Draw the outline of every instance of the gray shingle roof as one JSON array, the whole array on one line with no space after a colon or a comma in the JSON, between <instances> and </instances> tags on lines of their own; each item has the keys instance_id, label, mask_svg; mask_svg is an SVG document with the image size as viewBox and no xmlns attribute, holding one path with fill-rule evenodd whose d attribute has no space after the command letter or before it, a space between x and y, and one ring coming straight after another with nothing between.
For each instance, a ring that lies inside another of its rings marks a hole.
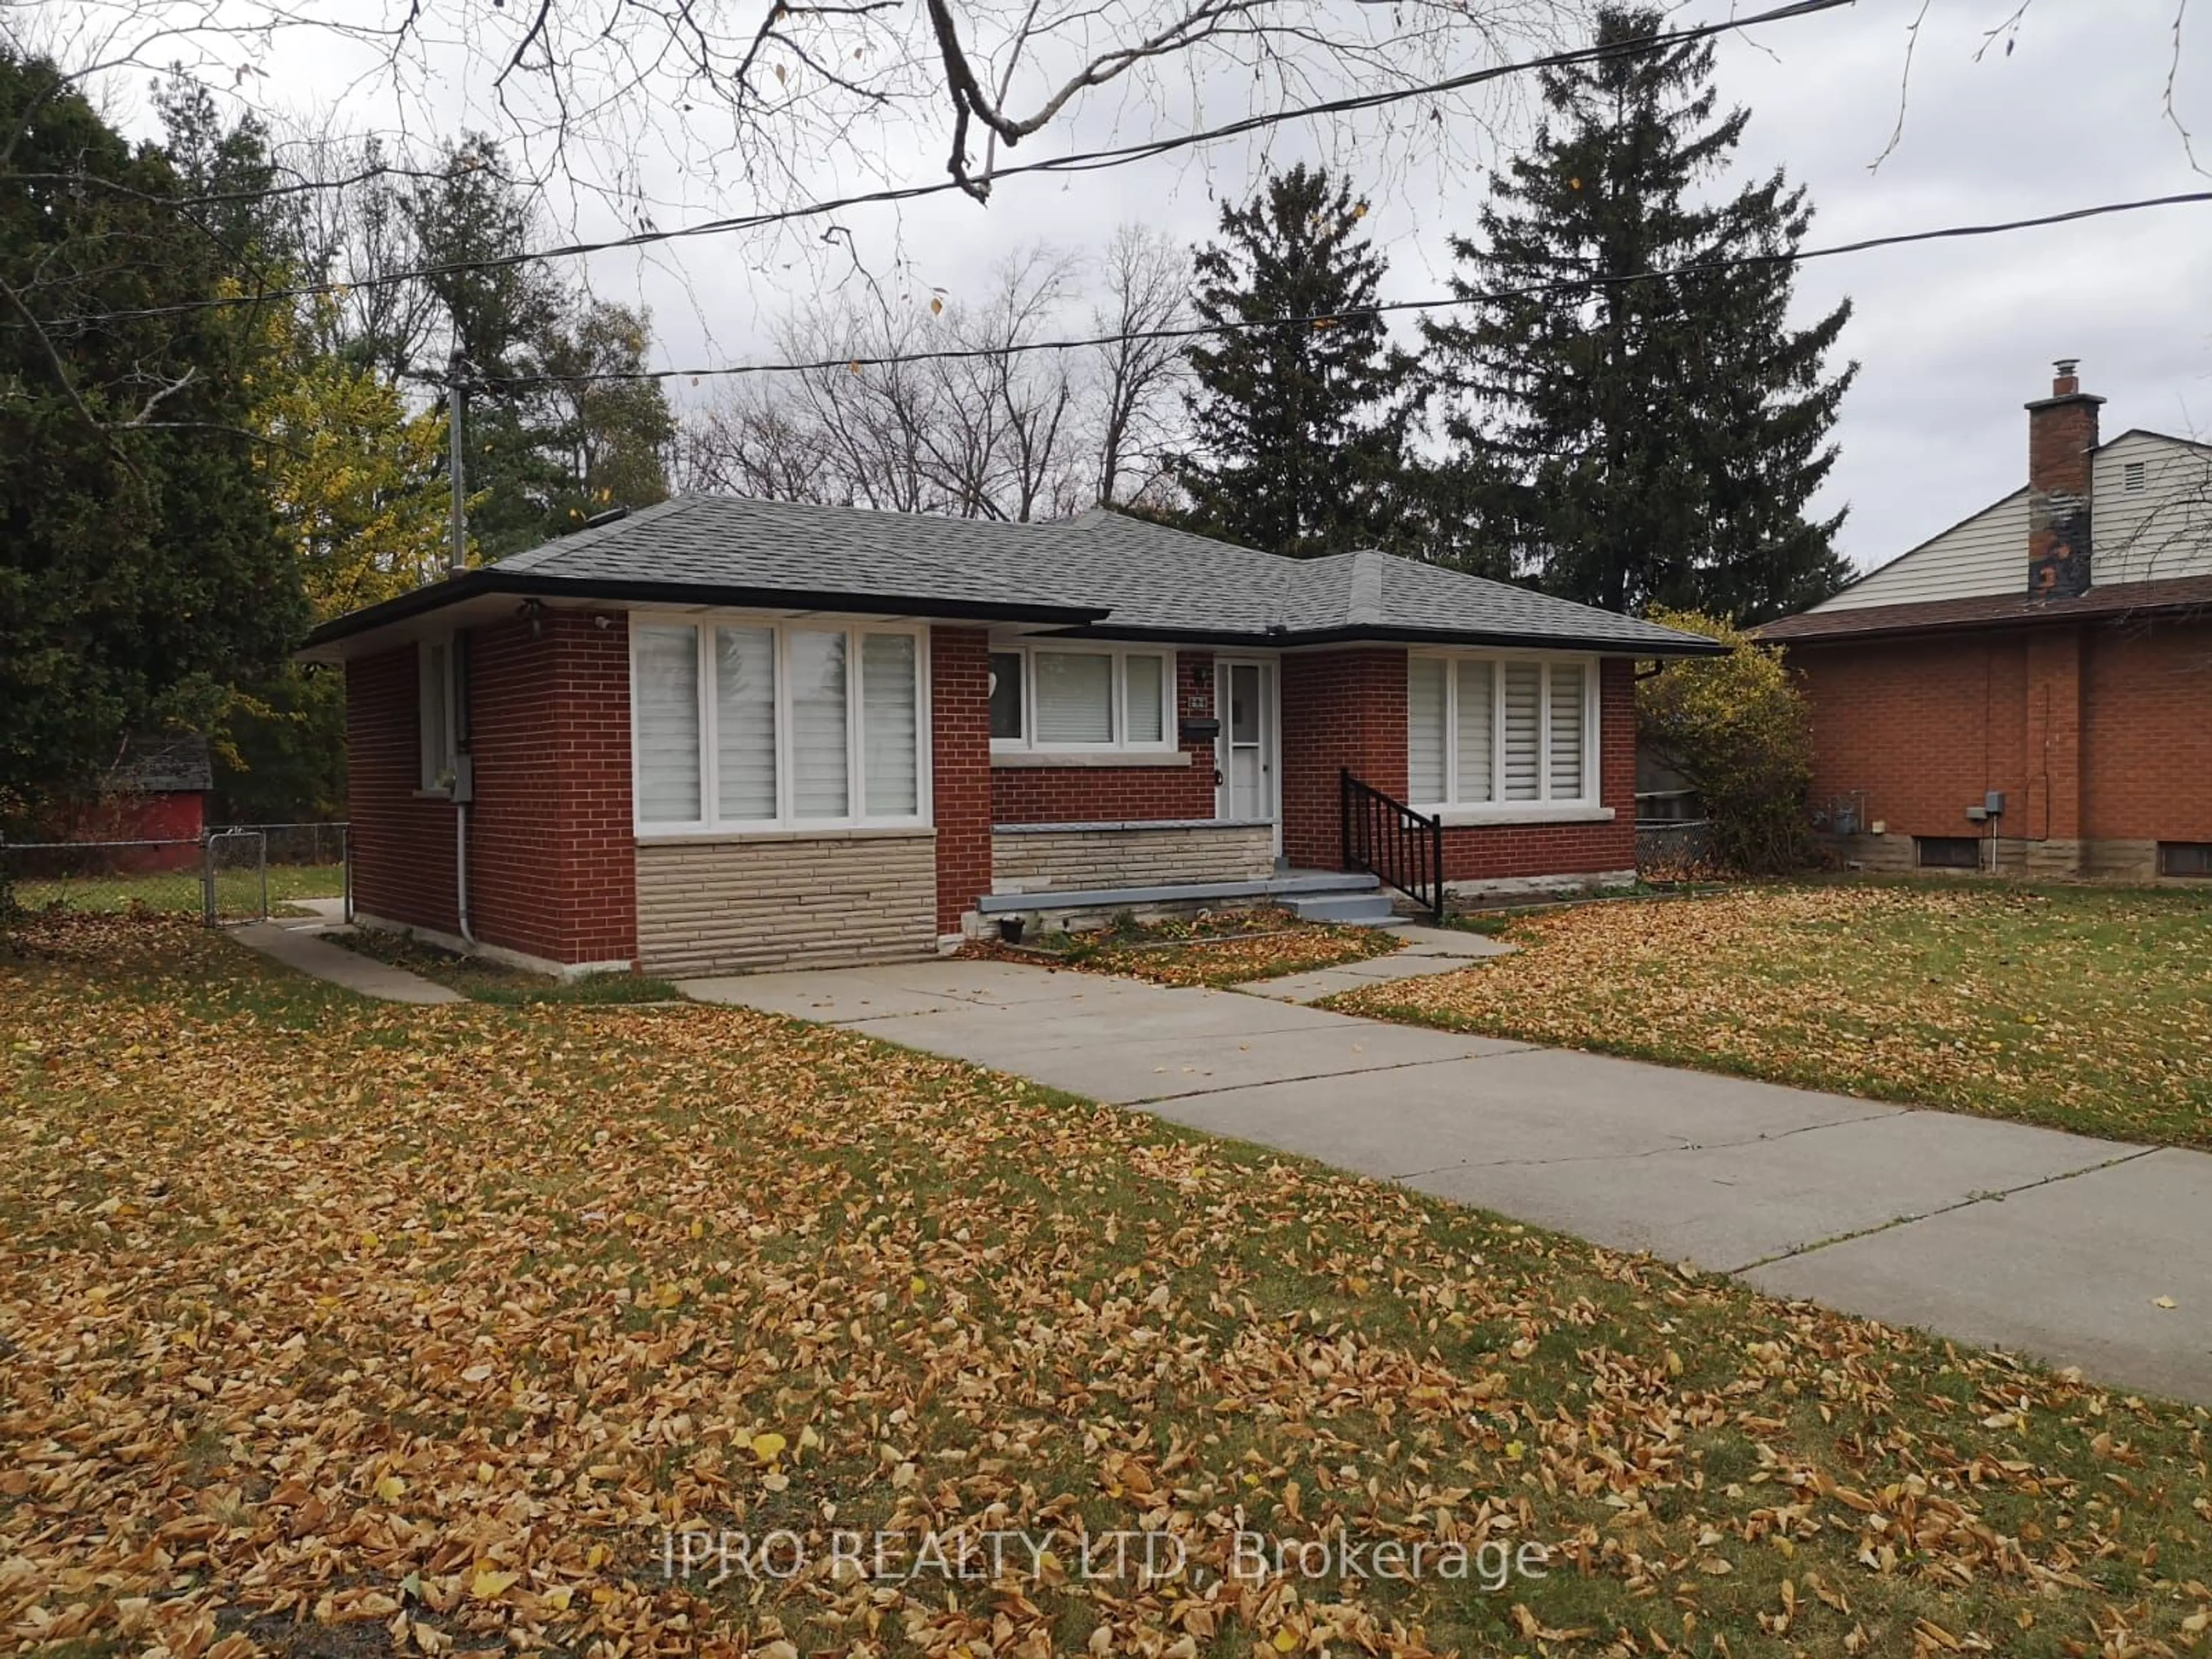
<instances>
[{"instance_id":1,"label":"gray shingle roof","mask_svg":"<svg viewBox=\"0 0 2212 1659\"><path fill-rule=\"evenodd\" d=\"M996 617L1104 636L1279 644L1388 640L1550 644L1656 655L1703 653L1715 647L1697 637L1509 585L1368 550L1301 562L1243 549L1099 508L1067 520L1021 525L718 496L685 495L558 539L441 586L478 591L574 592L591 597L689 597L761 605L785 596L813 607ZM313 645L383 620L359 612L317 631Z\"/></svg>"}]
</instances>

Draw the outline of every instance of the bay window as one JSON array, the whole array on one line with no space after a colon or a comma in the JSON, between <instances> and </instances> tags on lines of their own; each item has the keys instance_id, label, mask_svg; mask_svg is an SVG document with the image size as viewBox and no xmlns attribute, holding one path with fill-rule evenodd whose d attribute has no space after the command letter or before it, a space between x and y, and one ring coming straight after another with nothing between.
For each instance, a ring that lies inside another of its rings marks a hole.
<instances>
[{"instance_id":1,"label":"bay window","mask_svg":"<svg viewBox=\"0 0 2212 1659\"><path fill-rule=\"evenodd\" d=\"M1425 811L1463 809L1472 817L1503 820L1563 810L1599 809L1596 667L1595 659L1412 654L1407 660L1408 792L1411 804Z\"/></svg>"},{"instance_id":2,"label":"bay window","mask_svg":"<svg viewBox=\"0 0 2212 1659\"><path fill-rule=\"evenodd\" d=\"M1120 750L1163 751L1174 749L1172 657L1158 651L1041 643L990 653L991 743L995 752Z\"/></svg>"},{"instance_id":3,"label":"bay window","mask_svg":"<svg viewBox=\"0 0 2212 1659\"><path fill-rule=\"evenodd\" d=\"M917 629L640 618L630 628L636 823L643 832L674 833L925 822L922 635Z\"/></svg>"}]
</instances>

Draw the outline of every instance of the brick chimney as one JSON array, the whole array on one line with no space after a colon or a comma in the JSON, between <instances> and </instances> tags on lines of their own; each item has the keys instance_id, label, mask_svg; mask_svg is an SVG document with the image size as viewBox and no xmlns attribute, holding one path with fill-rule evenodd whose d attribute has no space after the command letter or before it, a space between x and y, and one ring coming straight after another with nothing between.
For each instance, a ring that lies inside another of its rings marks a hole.
<instances>
[{"instance_id":1,"label":"brick chimney","mask_svg":"<svg viewBox=\"0 0 2212 1659\"><path fill-rule=\"evenodd\" d=\"M2028 591L2033 595L2052 598L2079 597L2091 586L2092 532L2091 510L2094 455L2099 443L2099 409L2106 399L2081 392L2077 359L2058 359L2051 397L2029 403L2029 507Z\"/></svg>"}]
</instances>

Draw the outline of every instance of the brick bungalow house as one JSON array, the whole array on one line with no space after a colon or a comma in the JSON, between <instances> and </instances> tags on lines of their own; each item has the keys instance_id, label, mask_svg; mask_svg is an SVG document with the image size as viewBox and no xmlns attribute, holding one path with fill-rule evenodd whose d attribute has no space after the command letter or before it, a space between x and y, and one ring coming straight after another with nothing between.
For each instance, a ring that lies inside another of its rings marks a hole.
<instances>
[{"instance_id":1,"label":"brick bungalow house","mask_svg":"<svg viewBox=\"0 0 2212 1659\"><path fill-rule=\"evenodd\" d=\"M929 954L1013 915L1048 918L1149 905L1284 896L1326 916L1382 906L1376 871L1410 887L1625 879L1634 868L1634 659L1705 653L1711 642L1518 588L1367 551L1300 562L1228 546L1101 510L1057 524L1017 525L686 495L339 618L316 630L304 655L345 668L355 900L361 917L564 970L622 965L672 975Z\"/></svg>"},{"instance_id":2,"label":"brick bungalow house","mask_svg":"<svg viewBox=\"0 0 2212 1659\"><path fill-rule=\"evenodd\" d=\"M1786 646L1813 703L1816 801L1844 856L1872 870L1946 869L2142 881L2212 877L2212 447L2140 428L2100 441L2100 398L2082 391L2073 361L2060 361L2051 396L2030 403L2027 485L1859 580L1823 605L1759 630Z\"/></svg>"}]
</instances>

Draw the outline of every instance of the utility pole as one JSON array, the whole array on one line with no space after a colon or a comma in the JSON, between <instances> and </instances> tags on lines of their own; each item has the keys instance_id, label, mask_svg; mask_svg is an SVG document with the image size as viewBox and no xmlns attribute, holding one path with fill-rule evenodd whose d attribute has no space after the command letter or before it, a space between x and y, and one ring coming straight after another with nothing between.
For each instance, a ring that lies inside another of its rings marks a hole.
<instances>
[{"instance_id":1,"label":"utility pole","mask_svg":"<svg viewBox=\"0 0 2212 1659\"><path fill-rule=\"evenodd\" d=\"M449 464L451 490L448 575L458 575L466 568L465 429L469 366L464 350L457 344L450 355L447 380L449 429Z\"/></svg>"}]
</instances>

